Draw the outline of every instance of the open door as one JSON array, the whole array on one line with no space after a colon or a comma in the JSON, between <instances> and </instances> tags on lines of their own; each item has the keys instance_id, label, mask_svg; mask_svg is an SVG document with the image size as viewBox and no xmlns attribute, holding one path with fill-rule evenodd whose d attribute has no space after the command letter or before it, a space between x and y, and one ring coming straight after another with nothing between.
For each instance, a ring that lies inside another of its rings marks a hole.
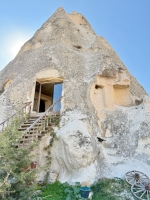
<instances>
[{"instance_id":1,"label":"open door","mask_svg":"<svg viewBox=\"0 0 150 200\"><path fill-rule=\"evenodd\" d=\"M55 83L54 86L53 99L53 103L55 103L62 95L62 83ZM60 111L61 107L61 101L56 105L54 106L53 111L55 112Z\"/></svg>"},{"instance_id":2,"label":"open door","mask_svg":"<svg viewBox=\"0 0 150 200\"><path fill-rule=\"evenodd\" d=\"M62 93L62 83L55 83L49 82L51 83L43 83L36 82L35 93L34 98L34 102L33 111L38 112L45 112L55 101L61 97ZM55 106L54 111L59 111L61 108L61 103L58 104L60 105Z\"/></svg>"}]
</instances>

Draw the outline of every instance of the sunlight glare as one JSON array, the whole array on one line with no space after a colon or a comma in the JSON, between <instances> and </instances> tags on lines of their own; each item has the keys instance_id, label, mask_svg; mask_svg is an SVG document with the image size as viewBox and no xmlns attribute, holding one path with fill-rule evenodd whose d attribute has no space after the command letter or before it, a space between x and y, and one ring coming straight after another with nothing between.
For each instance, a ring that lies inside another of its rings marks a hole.
<instances>
[{"instance_id":1,"label":"sunlight glare","mask_svg":"<svg viewBox=\"0 0 150 200\"><path fill-rule=\"evenodd\" d=\"M21 48L24 44L29 38L24 36L25 37L20 37L14 38L12 41L11 39L9 51L12 57L15 57L18 53Z\"/></svg>"}]
</instances>

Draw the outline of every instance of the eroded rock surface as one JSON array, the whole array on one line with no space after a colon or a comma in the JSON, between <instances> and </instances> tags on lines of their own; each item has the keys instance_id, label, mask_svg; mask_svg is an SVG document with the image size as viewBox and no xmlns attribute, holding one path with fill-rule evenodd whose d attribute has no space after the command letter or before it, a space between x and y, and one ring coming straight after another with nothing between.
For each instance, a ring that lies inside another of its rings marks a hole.
<instances>
[{"instance_id":1,"label":"eroded rock surface","mask_svg":"<svg viewBox=\"0 0 150 200\"><path fill-rule=\"evenodd\" d=\"M149 155L150 145L150 131L150 99L143 88L130 73L121 61L110 45L106 42L104 38L97 36L85 18L79 13L68 14L60 7L42 26L29 41L25 43L14 60L9 63L0 73L0 107L1 111L0 120L1 122L25 103L23 102L32 101L32 112L34 109L34 94L36 85L36 81L43 82L63 82L63 96L61 112L62 116L59 129L55 131L57 137L51 149L52 163L40 173L39 180L44 178L46 171L50 174L49 180L51 181L57 178L63 182L67 181L71 183L78 181L92 183L100 177L122 177L129 170L140 170L148 174L150 165ZM47 135L47 139L43 138L37 150L35 150L37 157L37 166L45 166L47 153L43 149L49 145L51 137ZM97 137L103 138L107 141L102 142L98 142Z\"/></svg>"},{"instance_id":2,"label":"eroded rock surface","mask_svg":"<svg viewBox=\"0 0 150 200\"><path fill-rule=\"evenodd\" d=\"M52 156L55 161L51 167L51 170L58 171L56 172L60 174L60 180L63 181L65 180L70 182L79 181L87 181L91 184L95 179L97 175L96 172L97 160L99 152L99 149L97 145L93 139L88 129L87 125L83 122L83 118L85 121L86 117L81 115L83 114L78 111L73 111L75 112L69 112L66 116L62 117L62 122L60 123L64 124L57 133L57 135L58 141L56 141L52 149ZM67 123L63 122L68 118Z\"/></svg>"}]
</instances>

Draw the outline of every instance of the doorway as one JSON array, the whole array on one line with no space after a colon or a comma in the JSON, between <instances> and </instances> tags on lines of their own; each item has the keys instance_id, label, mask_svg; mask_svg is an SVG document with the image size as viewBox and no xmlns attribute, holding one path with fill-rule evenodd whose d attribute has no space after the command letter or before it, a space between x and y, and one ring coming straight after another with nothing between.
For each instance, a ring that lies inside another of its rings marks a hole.
<instances>
[{"instance_id":1,"label":"doorway","mask_svg":"<svg viewBox=\"0 0 150 200\"><path fill-rule=\"evenodd\" d=\"M54 82L44 83L36 82L35 90L34 99L33 111L38 112L44 112L56 101L62 96L62 83L52 83ZM53 111L60 111L61 107L61 103L59 103L59 105L54 106Z\"/></svg>"},{"instance_id":2,"label":"doorway","mask_svg":"<svg viewBox=\"0 0 150 200\"><path fill-rule=\"evenodd\" d=\"M44 100L40 99L40 103L39 112L45 112L45 104Z\"/></svg>"}]
</instances>

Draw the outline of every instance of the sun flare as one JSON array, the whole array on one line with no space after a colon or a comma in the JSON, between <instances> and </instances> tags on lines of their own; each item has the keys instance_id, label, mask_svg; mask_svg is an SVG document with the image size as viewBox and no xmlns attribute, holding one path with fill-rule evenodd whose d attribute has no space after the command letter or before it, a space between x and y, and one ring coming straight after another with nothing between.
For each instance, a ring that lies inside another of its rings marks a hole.
<instances>
[{"instance_id":1,"label":"sun flare","mask_svg":"<svg viewBox=\"0 0 150 200\"><path fill-rule=\"evenodd\" d=\"M25 37L21 37L19 38L20 37L16 38L11 42L9 50L11 55L14 57L15 57L23 45L29 38Z\"/></svg>"}]
</instances>

